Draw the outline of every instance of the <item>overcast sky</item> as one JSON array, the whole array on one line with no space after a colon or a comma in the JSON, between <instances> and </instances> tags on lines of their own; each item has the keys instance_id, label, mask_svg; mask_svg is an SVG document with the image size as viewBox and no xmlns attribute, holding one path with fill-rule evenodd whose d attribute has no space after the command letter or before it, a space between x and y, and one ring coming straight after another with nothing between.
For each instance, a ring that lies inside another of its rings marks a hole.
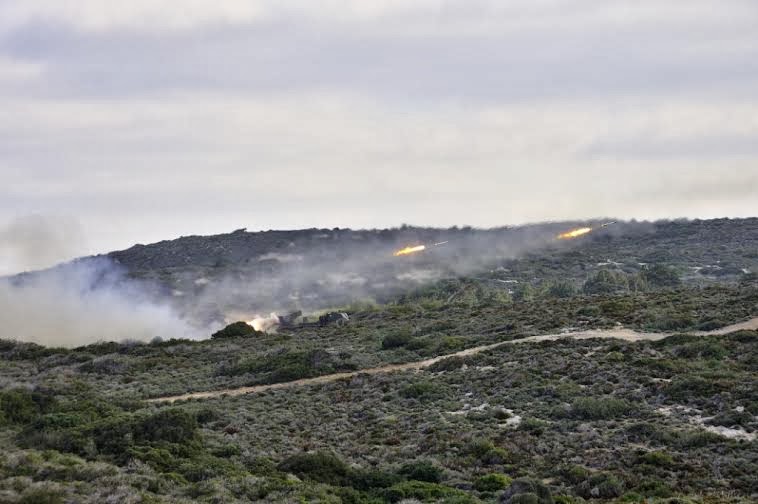
<instances>
[{"instance_id":1,"label":"overcast sky","mask_svg":"<svg viewBox=\"0 0 758 504\"><path fill-rule=\"evenodd\" d=\"M547 220L609 216L644 219L671 217L755 216L758 210L758 4L755 0L459 0L372 0L345 2L334 0L132 0L126 3L97 0L0 0L0 273L44 265L70 257L186 235L228 232L237 228L384 227L402 224L490 226Z\"/></svg>"}]
</instances>

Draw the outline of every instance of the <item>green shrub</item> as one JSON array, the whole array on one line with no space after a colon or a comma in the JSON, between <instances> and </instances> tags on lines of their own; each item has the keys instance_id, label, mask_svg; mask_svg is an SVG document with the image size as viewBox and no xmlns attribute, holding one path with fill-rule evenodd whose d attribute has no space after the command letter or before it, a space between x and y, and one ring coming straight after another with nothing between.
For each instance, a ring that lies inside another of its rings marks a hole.
<instances>
[{"instance_id":1,"label":"green shrub","mask_svg":"<svg viewBox=\"0 0 758 504\"><path fill-rule=\"evenodd\" d=\"M412 337L409 331L399 331L386 335L382 342L382 349L391 349L405 346L407 344L411 341Z\"/></svg>"},{"instance_id":2,"label":"green shrub","mask_svg":"<svg viewBox=\"0 0 758 504\"><path fill-rule=\"evenodd\" d=\"M292 473L300 477L336 486L349 486L351 472L349 467L333 453L321 452L313 453L302 453L291 456L280 463L277 467L280 471Z\"/></svg>"},{"instance_id":3,"label":"green shrub","mask_svg":"<svg viewBox=\"0 0 758 504\"><path fill-rule=\"evenodd\" d=\"M576 294L576 288L573 282L565 280L558 280L550 283L548 287L547 292L550 297L561 298L568 298Z\"/></svg>"},{"instance_id":4,"label":"green shrub","mask_svg":"<svg viewBox=\"0 0 758 504\"><path fill-rule=\"evenodd\" d=\"M391 472L372 469L368 470L353 470L350 485L359 490L368 490L380 488L387 488L401 481L401 476Z\"/></svg>"},{"instance_id":5,"label":"green shrub","mask_svg":"<svg viewBox=\"0 0 758 504\"><path fill-rule=\"evenodd\" d=\"M746 411L739 412L734 410L731 410L720 413L706 422L708 424L729 427L739 426L744 427L748 427L753 421L754 416Z\"/></svg>"},{"instance_id":6,"label":"green shrub","mask_svg":"<svg viewBox=\"0 0 758 504\"><path fill-rule=\"evenodd\" d=\"M727 335L727 339L740 343L758 343L758 331L754 330L742 330L734 332Z\"/></svg>"},{"instance_id":7,"label":"green shrub","mask_svg":"<svg viewBox=\"0 0 758 504\"><path fill-rule=\"evenodd\" d=\"M673 457L669 454L663 451L652 451L646 453L639 457L639 462L659 467L670 467L674 465Z\"/></svg>"},{"instance_id":8,"label":"green shrub","mask_svg":"<svg viewBox=\"0 0 758 504\"><path fill-rule=\"evenodd\" d=\"M695 325L695 321L689 314L673 313L666 313L654 316L653 320L647 325L652 329L663 331L672 331L689 329Z\"/></svg>"},{"instance_id":9,"label":"green shrub","mask_svg":"<svg viewBox=\"0 0 758 504\"><path fill-rule=\"evenodd\" d=\"M657 264L642 272L642 275L645 281L650 285L654 287L676 287L682 284L680 277L674 270L663 265Z\"/></svg>"},{"instance_id":10,"label":"green shrub","mask_svg":"<svg viewBox=\"0 0 758 504\"><path fill-rule=\"evenodd\" d=\"M181 409L174 408L160 411L146 418L136 424L133 433L135 441L139 443L144 442L164 442L181 444L189 441L195 439L198 425L195 416L192 415Z\"/></svg>"},{"instance_id":11,"label":"green shrub","mask_svg":"<svg viewBox=\"0 0 758 504\"><path fill-rule=\"evenodd\" d=\"M463 349L465 346L466 341L464 338L456 336L444 336L441 340L437 346L436 352L441 353L445 353L457 351Z\"/></svg>"},{"instance_id":12,"label":"green shrub","mask_svg":"<svg viewBox=\"0 0 758 504\"><path fill-rule=\"evenodd\" d=\"M63 504L65 496L61 491L52 488L40 487L28 489L22 494L21 499L17 502L20 504Z\"/></svg>"},{"instance_id":13,"label":"green shrub","mask_svg":"<svg viewBox=\"0 0 758 504\"><path fill-rule=\"evenodd\" d=\"M104 454L117 455L124 457L128 450L134 443L134 431L136 427L136 420L134 416L121 414L101 420L95 423L90 432L96 446L99 452Z\"/></svg>"},{"instance_id":14,"label":"green shrub","mask_svg":"<svg viewBox=\"0 0 758 504\"><path fill-rule=\"evenodd\" d=\"M690 359L698 358L701 359L710 359L721 360L727 355L727 351L725 347L716 341L700 339L691 343L674 348L673 351L674 355L679 358Z\"/></svg>"},{"instance_id":15,"label":"green shrub","mask_svg":"<svg viewBox=\"0 0 758 504\"><path fill-rule=\"evenodd\" d=\"M250 373L256 374L263 373L269 373L261 380L266 383L277 383L312 377L335 372L355 369L355 365L340 359L324 350L317 349L309 351L287 351L246 359L231 367L222 369L221 373L232 376Z\"/></svg>"},{"instance_id":16,"label":"green shrub","mask_svg":"<svg viewBox=\"0 0 758 504\"><path fill-rule=\"evenodd\" d=\"M41 410L40 404L41 400L41 396L26 389L15 389L2 392L0 392L0 411L6 422L14 424L26 424L31 422L37 418L40 414Z\"/></svg>"},{"instance_id":17,"label":"green shrub","mask_svg":"<svg viewBox=\"0 0 758 504\"><path fill-rule=\"evenodd\" d=\"M216 409L206 407L199 410L195 413L196 420L198 424L203 425L220 419L220 416Z\"/></svg>"},{"instance_id":18,"label":"green shrub","mask_svg":"<svg viewBox=\"0 0 758 504\"><path fill-rule=\"evenodd\" d=\"M611 362L622 362L624 359L624 355L622 352L616 351L612 351L607 354L606 353L606 358Z\"/></svg>"},{"instance_id":19,"label":"green shrub","mask_svg":"<svg viewBox=\"0 0 758 504\"><path fill-rule=\"evenodd\" d=\"M605 473L595 473L576 487L577 493L583 497L588 499L593 498L609 499L618 497L623 494L624 487L622 482L613 475Z\"/></svg>"},{"instance_id":20,"label":"green shrub","mask_svg":"<svg viewBox=\"0 0 758 504\"><path fill-rule=\"evenodd\" d=\"M535 504L553 504L552 495L548 487L536 479L526 478L520 478L513 481L500 498L500 502L506 504L522 504L526 503Z\"/></svg>"},{"instance_id":21,"label":"green shrub","mask_svg":"<svg viewBox=\"0 0 758 504\"><path fill-rule=\"evenodd\" d=\"M627 275L622 272L616 272L608 270L600 270L586 281L583 286L583 292L590 295L597 294L611 294L621 292L625 292L629 290L629 281Z\"/></svg>"},{"instance_id":22,"label":"green shrub","mask_svg":"<svg viewBox=\"0 0 758 504\"><path fill-rule=\"evenodd\" d=\"M466 363L466 359L462 357L452 356L440 360L436 362L427 368L429 371L434 372L452 371L462 368Z\"/></svg>"},{"instance_id":23,"label":"green shrub","mask_svg":"<svg viewBox=\"0 0 758 504\"><path fill-rule=\"evenodd\" d=\"M439 483L443 477L444 471L429 461L417 461L405 464L400 469L399 473L410 480L422 481L432 483Z\"/></svg>"},{"instance_id":24,"label":"green shrub","mask_svg":"<svg viewBox=\"0 0 758 504\"><path fill-rule=\"evenodd\" d=\"M233 456L239 456L241 453L241 449L238 445L228 443L214 448L210 450L211 454L214 456L227 459Z\"/></svg>"},{"instance_id":25,"label":"green shrub","mask_svg":"<svg viewBox=\"0 0 758 504\"><path fill-rule=\"evenodd\" d=\"M615 418L628 414L632 409L632 404L622 399L610 398L597 398L587 397L575 400L571 408L571 412L574 417L587 420L599 420Z\"/></svg>"},{"instance_id":26,"label":"green shrub","mask_svg":"<svg viewBox=\"0 0 758 504\"><path fill-rule=\"evenodd\" d=\"M400 396L407 398L417 398L415 399L429 398L438 394L441 388L435 383L428 381L420 381L407 385L400 390Z\"/></svg>"},{"instance_id":27,"label":"green shrub","mask_svg":"<svg viewBox=\"0 0 758 504\"><path fill-rule=\"evenodd\" d=\"M455 497L464 498L469 497L462 491L435 483L414 480L398 483L384 492L385 498L391 502L398 502L405 499L416 499L423 502L444 502Z\"/></svg>"},{"instance_id":28,"label":"green shrub","mask_svg":"<svg viewBox=\"0 0 758 504\"><path fill-rule=\"evenodd\" d=\"M673 493L670 487L663 481L656 479L645 479L635 486L635 491L647 497L657 497L661 498L670 497Z\"/></svg>"},{"instance_id":29,"label":"green shrub","mask_svg":"<svg viewBox=\"0 0 758 504\"><path fill-rule=\"evenodd\" d=\"M580 483L589 478L591 474L589 470L582 466L576 465L564 467L561 470L561 474L564 479L570 483L575 485Z\"/></svg>"},{"instance_id":30,"label":"green shrub","mask_svg":"<svg viewBox=\"0 0 758 504\"><path fill-rule=\"evenodd\" d=\"M473 439L464 449L464 453L473 457L478 460L481 464L488 465L503 464L509 462L512 457L504 448L496 447L492 441L485 439Z\"/></svg>"},{"instance_id":31,"label":"green shrub","mask_svg":"<svg viewBox=\"0 0 758 504\"><path fill-rule=\"evenodd\" d=\"M155 469L161 472L172 472L178 470L179 462L169 451L163 448L156 448L143 446L130 449L129 455L148 464Z\"/></svg>"},{"instance_id":32,"label":"green shrub","mask_svg":"<svg viewBox=\"0 0 758 504\"><path fill-rule=\"evenodd\" d=\"M535 435L539 435L543 434L548 425L548 422L532 417L528 417L523 419L518 428L523 431L529 432Z\"/></svg>"},{"instance_id":33,"label":"green shrub","mask_svg":"<svg viewBox=\"0 0 758 504\"><path fill-rule=\"evenodd\" d=\"M625 299L615 299L601 303L600 308L603 314L608 317L615 318L622 318L634 311L634 307L630 301Z\"/></svg>"},{"instance_id":34,"label":"green shrub","mask_svg":"<svg viewBox=\"0 0 758 504\"><path fill-rule=\"evenodd\" d=\"M664 437L666 444L672 445L680 449L700 448L712 444L720 444L724 442L724 438L715 433L698 429L677 431L667 433Z\"/></svg>"},{"instance_id":35,"label":"green shrub","mask_svg":"<svg viewBox=\"0 0 758 504\"><path fill-rule=\"evenodd\" d=\"M602 312L600 307L596 305L583 305L576 313L577 316L586 317L596 317L601 316Z\"/></svg>"},{"instance_id":36,"label":"green shrub","mask_svg":"<svg viewBox=\"0 0 758 504\"><path fill-rule=\"evenodd\" d=\"M539 498L537 494L529 492L512 495L506 502L509 504L540 504Z\"/></svg>"},{"instance_id":37,"label":"green shrub","mask_svg":"<svg viewBox=\"0 0 758 504\"><path fill-rule=\"evenodd\" d=\"M711 379L707 379L696 375L685 375L683 376L675 376L671 382L666 387L664 391L670 398L676 401L682 401L694 398L707 399L718 393L723 391L725 388L721 383Z\"/></svg>"},{"instance_id":38,"label":"green shrub","mask_svg":"<svg viewBox=\"0 0 758 504\"><path fill-rule=\"evenodd\" d=\"M474 483L474 488L479 491L484 492L492 492L504 489L509 486L512 481L511 478L506 475L498 473L491 473L476 479Z\"/></svg>"},{"instance_id":39,"label":"green shrub","mask_svg":"<svg viewBox=\"0 0 758 504\"><path fill-rule=\"evenodd\" d=\"M265 334L256 330L250 325L247 322L239 321L230 324L211 335L211 339L216 339L231 338L245 336L261 336Z\"/></svg>"}]
</instances>

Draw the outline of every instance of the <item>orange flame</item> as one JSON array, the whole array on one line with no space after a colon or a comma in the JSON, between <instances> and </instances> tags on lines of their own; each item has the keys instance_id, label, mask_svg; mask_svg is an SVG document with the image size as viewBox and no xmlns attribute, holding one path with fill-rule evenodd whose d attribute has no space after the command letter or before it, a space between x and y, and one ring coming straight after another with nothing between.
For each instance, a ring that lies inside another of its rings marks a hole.
<instances>
[{"instance_id":1,"label":"orange flame","mask_svg":"<svg viewBox=\"0 0 758 504\"><path fill-rule=\"evenodd\" d=\"M582 228L578 228L558 235L556 239L571 239L579 237L589 233L594 229L590 227L584 227Z\"/></svg>"},{"instance_id":2,"label":"orange flame","mask_svg":"<svg viewBox=\"0 0 758 504\"><path fill-rule=\"evenodd\" d=\"M416 246L413 246L404 248L395 252L393 256L400 256L407 255L422 251L426 249L426 245L420 245Z\"/></svg>"}]
</instances>

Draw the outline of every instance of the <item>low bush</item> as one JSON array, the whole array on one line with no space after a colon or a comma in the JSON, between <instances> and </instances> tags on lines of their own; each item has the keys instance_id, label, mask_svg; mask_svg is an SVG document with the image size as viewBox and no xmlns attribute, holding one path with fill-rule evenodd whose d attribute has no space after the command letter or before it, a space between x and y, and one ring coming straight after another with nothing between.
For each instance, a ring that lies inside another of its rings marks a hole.
<instances>
[{"instance_id":1,"label":"low bush","mask_svg":"<svg viewBox=\"0 0 758 504\"><path fill-rule=\"evenodd\" d=\"M33 395L32 392L26 389L14 389L3 392L0 392L0 412L5 421L14 424L25 424L31 422L40 415L40 405Z\"/></svg>"},{"instance_id":2,"label":"low bush","mask_svg":"<svg viewBox=\"0 0 758 504\"><path fill-rule=\"evenodd\" d=\"M33 487L25 491L18 502L18 504L63 504L65 501L65 493L57 489L45 487Z\"/></svg>"},{"instance_id":3,"label":"low bush","mask_svg":"<svg viewBox=\"0 0 758 504\"><path fill-rule=\"evenodd\" d=\"M669 454L663 451L652 451L644 454L639 457L639 463L642 463L658 467L670 467L674 465L673 457Z\"/></svg>"},{"instance_id":4,"label":"low bush","mask_svg":"<svg viewBox=\"0 0 758 504\"><path fill-rule=\"evenodd\" d=\"M438 483L442 481L444 471L429 461L417 461L405 464L404 464L398 473L410 480L422 481L432 483Z\"/></svg>"},{"instance_id":5,"label":"low bush","mask_svg":"<svg viewBox=\"0 0 758 504\"><path fill-rule=\"evenodd\" d=\"M702 339L688 344L676 347L673 350L674 355L679 358L692 359L710 359L721 360L727 355L727 351L725 347L716 341Z\"/></svg>"},{"instance_id":6,"label":"low bush","mask_svg":"<svg viewBox=\"0 0 758 504\"><path fill-rule=\"evenodd\" d=\"M672 400L679 401L684 401L694 399L706 399L728 388L720 382L695 375L686 375L682 376L675 376L665 389L664 391Z\"/></svg>"},{"instance_id":7,"label":"low bush","mask_svg":"<svg viewBox=\"0 0 758 504\"><path fill-rule=\"evenodd\" d=\"M420 381L408 385L402 388L399 392L402 397L407 398L424 399L436 396L440 391L440 387L435 383L428 381Z\"/></svg>"},{"instance_id":8,"label":"low bush","mask_svg":"<svg viewBox=\"0 0 758 504\"><path fill-rule=\"evenodd\" d=\"M571 414L576 418L588 420L601 420L610 419L627 415L633 408L632 404L622 399L610 398L597 398L587 397L575 400L571 408Z\"/></svg>"},{"instance_id":9,"label":"low bush","mask_svg":"<svg viewBox=\"0 0 758 504\"><path fill-rule=\"evenodd\" d=\"M174 408L160 411L152 415L137 423L134 430L133 435L135 442L142 443L162 442L183 444L195 439L198 425L195 416L192 415L181 409Z\"/></svg>"},{"instance_id":10,"label":"low bush","mask_svg":"<svg viewBox=\"0 0 758 504\"><path fill-rule=\"evenodd\" d=\"M382 349L392 349L402 347L411 342L412 336L409 331L399 331L386 335L382 341Z\"/></svg>"},{"instance_id":11,"label":"low bush","mask_svg":"<svg viewBox=\"0 0 758 504\"><path fill-rule=\"evenodd\" d=\"M474 482L474 488L479 491L484 492L492 492L502 490L509 486L512 481L511 478L506 475L498 473L493 473L477 478Z\"/></svg>"},{"instance_id":12,"label":"low bush","mask_svg":"<svg viewBox=\"0 0 758 504\"><path fill-rule=\"evenodd\" d=\"M309 351L286 351L243 360L232 366L225 366L220 371L223 375L236 376L249 373L254 374L266 374L259 380L264 383L276 383L290 381L343 371L355 370L356 366L352 363L323 350L318 349Z\"/></svg>"},{"instance_id":13,"label":"low bush","mask_svg":"<svg viewBox=\"0 0 758 504\"><path fill-rule=\"evenodd\" d=\"M576 489L577 493L583 497L589 499L593 498L610 499L621 496L624 490L624 486L622 482L613 475L605 473L595 473L577 486Z\"/></svg>"},{"instance_id":14,"label":"low bush","mask_svg":"<svg viewBox=\"0 0 758 504\"><path fill-rule=\"evenodd\" d=\"M508 463L513 458L505 449L495 446L492 441L485 439L474 439L469 444L464 447L463 453L471 456L483 465L492 465Z\"/></svg>"},{"instance_id":15,"label":"low bush","mask_svg":"<svg viewBox=\"0 0 758 504\"><path fill-rule=\"evenodd\" d=\"M500 497L500 502L506 504L553 504L553 500L552 495L548 487L536 479L526 478L520 478L513 481L510 485Z\"/></svg>"},{"instance_id":16,"label":"low bush","mask_svg":"<svg viewBox=\"0 0 758 504\"><path fill-rule=\"evenodd\" d=\"M211 335L211 339L235 338L236 337L265 335L264 334L256 330L250 325L243 321L239 321L230 324Z\"/></svg>"},{"instance_id":17,"label":"low bush","mask_svg":"<svg viewBox=\"0 0 758 504\"><path fill-rule=\"evenodd\" d=\"M294 474L299 477L337 486L349 486L351 473L350 468L340 459L335 454L326 452L316 452L314 453L302 453L291 456L282 461L277 467L280 471Z\"/></svg>"},{"instance_id":18,"label":"low bush","mask_svg":"<svg viewBox=\"0 0 758 504\"><path fill-rule=\"evenodd\" d=\"M457 503L472 502L475 500L462 491L435 483L415 481L407 481L396 484L384 492L385 498L391 502L398 502L407 499L416 499L423 502L445 502L455 498Z\"/></svg>"},{"instance_id":19,"label":"low bush","mask_svg":"<svg viewBox=\"0 0 758 504\"><path fill-rule=\"evenodd\" d=\"M427 368L430 372L437 372L452 371L462 368L466 363L466 359L462 357L453 356L442 359L436 362Z\"/></svg>"}]
</instances>

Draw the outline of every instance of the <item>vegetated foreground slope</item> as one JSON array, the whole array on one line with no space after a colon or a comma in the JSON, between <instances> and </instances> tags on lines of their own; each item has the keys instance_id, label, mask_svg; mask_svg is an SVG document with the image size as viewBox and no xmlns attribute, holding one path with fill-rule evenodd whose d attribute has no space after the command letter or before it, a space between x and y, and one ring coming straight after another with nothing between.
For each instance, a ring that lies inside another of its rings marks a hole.
<instances>
[{"instance_id":1,"label":"vegetated foreground slope","mask_svg":"<svg viewBox=\"0 0 758 504\"><path fill-rule=\"evenodd\" d=\"M149 399L149 402L173 402L197 399L205 399L265 392L270 390L320 384L353 378L362 375L386 374L391 372L421 370L434 365L445 359L458 359L471 356L497 348L503 345L552 341L563 339L616 339L629 342L644 341L658 341L676 335L664 333L641 333L633 330L617 328L613 329L570 332L533 336L470 348L424 360L398 364L388 364L383 366L323 375L312 378L306 378L260 385L193 393ZM740 331L758 331L758 317L748 321L735 324L716 330L691 334L695 336L725 335Z\"/></svg>"},{"instance_id":2,"label":"vegetated foreground slope","mask_svg":"<svg viewBox=\"0 0 758 504\"><path fill-rule=\"evenodd\" d=\"M476 355L443 359L423 371L354 376L328 383L168 406L144 403L126 396L105 395L82 377L71 376L56 383L30 389L19 383L2 391L3 425L0 492L6 502L102 502L106 501L223 502L267 501L272 502L395 502L408 498L432 502L535 502L508 499L509 491L562 498L558 502L604 501L633 502L684 495L709 502L751 502L757 491L754 475L758 465L756 437L758 405L755 392L758 385L757 331L743 331L723 336L673 336L660 341L578 340L570 339L501 346Z\"/></svg>"},{"instance_id":3,"label":"vegetated foreground slope","mask_svg":"<svg viewBox=\"0 0 758 504\"><path fill-rule=\"evenodd\" d=\"M758 492L754 475L758 470L758 333L748 329L725 335L677 335L658 341L566 339L497 346L480 353L442 359L421 370L355 375L310 386L267 390L257 394L169 404L148 403L145 399L190 392L269 384L434 358L468 349L568 331L617 330L699 333L758 317L758 281L754 273L756 236L752 220L665 224L666 232L635 240L603 235L501 262L495 267L418 286L382 303L362 302L343 307L352 317L348 326L282 328L277 334L214 338L205 341L157 340L149 344L103 343L71 350L0 340L0 502L397 502L408 498L428 502L667 502L753 502ZM722 275L718 261L730 261L738 270ZM722 251L708 238L715 234L730 247Z\"/></svg>"}]
</instances>

